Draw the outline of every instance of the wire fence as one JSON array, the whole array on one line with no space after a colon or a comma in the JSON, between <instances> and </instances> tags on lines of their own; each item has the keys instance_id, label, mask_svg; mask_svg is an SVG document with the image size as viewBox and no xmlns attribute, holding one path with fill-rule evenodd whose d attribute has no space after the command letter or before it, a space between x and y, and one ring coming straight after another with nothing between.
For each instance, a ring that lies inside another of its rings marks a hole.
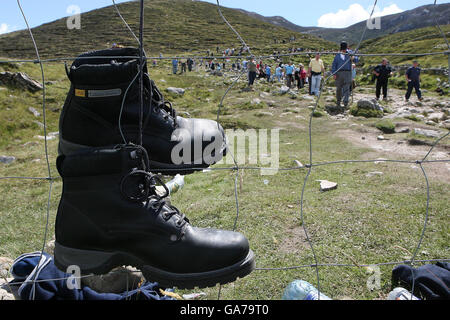
<instances>
[{"instance_id":1,"label":"wire fence","mask_svg":"<svg viewBox=\"0 0 450 320\"><path fill-rule=\"evenodd\" d=\"M300 195L300 217L301 223L315 263L282 267L257 267L255 271L285 271L306 268L314 268L316 275L316 285L319 292L319 301L321 289L319 267L362 267L406 264L412 266L418 263L445 261L450 261L450 258L419 260L415 259L422 244L429 220L430 190L428 175L423 165L434 163L449 163L450 159L432 160L428 159L437 144L449 136L449 132L435 140L429 150L423 158L416 160L375 159L367 160L343 160L320 162L315 162L313 158L313 145L312 132L313 116L318 107L323 92L331 78L345 66L345 64L325 78L322 85L314 107L311 111L308 128L309 146L309 163L303 165L298 162L297 166L281 168L271 168L256 166L240 166L233 155L233 150L227 149L233 159L234 165L230 167L213 167L205 170L210 171L235 171L234 188L234 193L236 213L232 230L236 230L239 220L239 203L238 184L240 171L249 170L306 171ZM361 164L364 163L393 163L414 164L419 166L426 183L426 209L421 233L411 259L397 262L392 261L367 264L358 264L320 263L315 251L314 245L305 222L305 214L304 205L305 189L313 169L317 167L344 164ZM43 91L42 96L42 102L44 137L44 148L47 171L47 177L4 176L0 180L15 179L45 181L49 183L46 213L46 222L41 251L41 259L47 242L50 217L50 206L53 184L59 177L53 177L50 164L47 137L46 98L46 85L44 67L44 63L67 61L78 59L83 59L83 57L68 57L41 59L37 45L20 1L16 1L25 22L36 53L36 59L10 59L0 60L0 63L34 63L39 64L41 73ZM111 1L118 15L137 42L141 50L141 56L119 57L108 56L107 58L119 58L139 59L141 68L130 84L130 87L142 73L145 60L165 60L177 58L214 59L240 59L244 57L264 59L305 55L315 55L317 51L287 53L268 55L253 55L250 48L241 36L222 13L220 2L217 0L217 9L220 16L229 28L235 33L242 45L242 48L246 48L248 55L230 56L216 56L186 55L167 57L146 57L143 42L144 9L142 0L140 10L140 33L138 38L124 18L114 0ZM367 31L367 25L362 34L355 51L351 55L372 57L377 56L407 56L414 57L438 55L450 55L450 46L444 33L435 18L436 26L445 40L448 50L440 52L416 53L358 53ZM217 114L217 122L220 123L220 116L226 97L246 72L244 68L226 90L219 104ZM41 280L35 279L39 272L35 272L34 276L31 280L33 284L33 299L34 295L35 284L44 281L65 280L63 279L53 279ZM321 51L322 55L335 55L339 52ZM369 20L371 20L377 4L375 0ZM204 171L204 168L187 168L193 171ZM221 284L218 293L218 299L221 299ZM97 58L99 59L106 58L101 56L95 57L90 56L89 59ZM84 275L80 278L87 278L95 275ZM142 110L141 108L140 125L142 127ZM153 169L162 172L168 169ZM414 293L414 282L410 292ZM185 172L186 168L178 170ZM173 173L177 169L170 169ZM433 6L437 6L436 0ZM111 271L114 273L123 271ZM20 284L25 282L16 282Z\"/></svg>"}]
</instances>

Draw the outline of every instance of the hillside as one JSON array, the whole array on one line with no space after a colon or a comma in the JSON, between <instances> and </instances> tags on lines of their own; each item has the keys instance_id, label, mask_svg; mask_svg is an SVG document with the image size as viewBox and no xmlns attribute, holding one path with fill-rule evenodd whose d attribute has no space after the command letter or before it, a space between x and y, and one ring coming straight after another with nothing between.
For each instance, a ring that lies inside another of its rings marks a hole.
<instances>
[{"instance_id":1,"label":"hillside","mask_svg":"<svg viewBox=\"0 0 450 320\"><path fill-rule=\"evenodd\" d=\"M145 2L145 44L147 52L155 54L180 52L214 50L218 46L235 47L240 48L239 41L220 18L215 4L186 0L153 0ZM66 19L62 19L36 27L33 31L42 57L50 57L73 56L85 51L108 47L113 43L119 43L125 45L136 45L135 41L118 16L113 6L109 6L82 14L80 30L67 30ZM333 44L310 35L303 35L278 26L248 16L237 10L224 8L223 13L234 27L238 30L251 48L272 50L275 45L273 39L285 40L286 44L276 44L278 50L295 46L301 46L311 48L334 48ZM33 58L35 54L27 31L23 30L0 36L0 56L12 58ZM122 14L133 30L138 30L139 16L138 2L128 2L119 5ZM294 34L298 43L289 43L289 39Z\"/></svg>"},{"instance_id":2,"label":"hillside","mask_svg":"<svg viewBox=\"0 0 450 320\"><path fill-rule=\"evenodd\" d=\"M371 39L400 32L410 31L416 29L433 26L435 25L435 16L440 25L446 25L450 24L450 3L435 5L426 5L397 14L390 15L382 17L381 24L381 29L368 30L364 38ZM358 42L365 27L366 21L361 22L345 28L330 28L308 27L299 26L281 17L265 17L254 13L243 11L250 16L272 24L278 26L286 28L293 31L306 33L317 36L330 41L338 42L345 40L351 43Z\"/></svg>"},{"instance_id":3,"label":"hillside","mask_svg":"<svg viewBox=\"0 0 450 320\"><path fill-rule=\"evenodd\" d=\"M367 53L414 53L443 52L447 50L447 46L441 34L436 27L428 27L410 31L402 32L365 41L361 47L361 51ZM417 57L422 67L431 68L448 68L448 57L444 55L437 55L433 56ZM407 63L411 63L416 57L401 57L388 57L392 64L397 65L401 65ZM449 37L450 31L450 25L441 27L444 33ZM371 58L365 58L365 62L375 62L379 63L379 58Z\"/></svg>"}]
</instances>

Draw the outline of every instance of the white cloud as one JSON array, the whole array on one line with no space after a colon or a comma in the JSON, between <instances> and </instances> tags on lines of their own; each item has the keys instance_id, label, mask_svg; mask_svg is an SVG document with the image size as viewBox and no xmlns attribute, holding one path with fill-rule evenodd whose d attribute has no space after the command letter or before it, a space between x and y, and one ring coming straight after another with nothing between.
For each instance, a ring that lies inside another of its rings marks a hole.
<instances>
[{"instance_id":1,"label":"white cloud","mask_svg":"<svg viewBox=\"0 0 450 320\"><path fill-rule=\"evenodd\" d=\"M384 10L379 10L379 8L377 6L374 13L374 17L381 16L379 17L383 16L400 13L404 11L405 10L400 9L396 4L393 4L389 6L382 9Z\"/></svg>"},{"instance_id":2,"label":"white cloud","mask_svg":"<svg viewBox=\"0 0 450 320\"><path fill-rule=\"evenodd\" d=\"M0 23L0 34L2 34L12 32L18 30L18 27L16 26L12 26L5 23Z\"/></svg>"},{"instance_id":3,"label":"white cloud","mask_svg":"<svg viewBox=\"0 0 450 320\"><path fill-rule=\"evenodd\" d=\"M337 13L328 13L321 16L318 21L318 27L337 28L344 28L359 22L369 19L372 8L365 9L359 4L352 4L345 10L340 9ZM374 13L374 17L380 16L384 16L399 13L404 11L395 4L391 5L382 9L381 11L379 7L376 7Z\"/></svg>"},{"instance_id":4,"label":"white cloud","mask_svg":"<svg viewBox=\"0 0 450 320\"><path fill-rule=\"evenodd\" d=\"M0 26L0 34L6 33L10 31L10 30L9 26L5 23L1 23Z\"/></svg>"}]
</instances>

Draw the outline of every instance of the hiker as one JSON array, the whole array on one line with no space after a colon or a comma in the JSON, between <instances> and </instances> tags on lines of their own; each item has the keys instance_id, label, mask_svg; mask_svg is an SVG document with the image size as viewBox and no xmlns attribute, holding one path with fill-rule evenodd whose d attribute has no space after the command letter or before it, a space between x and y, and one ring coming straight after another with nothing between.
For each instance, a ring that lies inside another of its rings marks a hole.
<instances>
[{"instance_id":1,"label":"hiker","mask_svg":"<svg viewBox=\"0 0 450 320\"><path fill-rule=\"evenodd\" d=\"M191 58L188 58L187 63L188 68L189 72L192 72L192 69L194 62Z\"/></svg>"},{"instance_id":2,"label":"hiker","mask_svg":"<svg viewBox=\"0 0 450 320\"><path fill-rule=\"evenodd\" d=\"M325 71L325 69L323 61L320 57L320 53L316 53L315 58L310 60L310 62L308 72L308 76L310 80L310 93L314 95L319 96L320 90L321 85L322 75Z\"/></svg>"},{"instance_id":3,"label":"hiker","mask_svg":"<svg viewBox=\"0 0 450 320\"><path fill-rule=\"evenodd\" d=\"M251 59L248 63L248 71L249 69L248 75L249 87L252 87L256 78L257 72L257 67L256 63L254 59Z\"/></svg>"},{"instance_id":4,"label":"hiker","mask_svg":"<svg viewBox=\"0 0 450 320\"><path fill-rule=\"evenodd\" d=\"M357 76L356 64L353 63L352 66L352 82L350 86L350 93L351 93L354 91L352 90L356 88L356 74Z\"/></svg>"},{"instance_id":5,"label":"hiker","mask_svg":"<svg viewBox=\"0 0 450 320\"><path fill-rule=\"evenodd\" d=\"M177 60L179 59L175 58L172 60L173 74L177 74L179 61Z\"/></svg>"},{"instance_id":6,"label":"hiker","mask_svg":"<svg viewBox=\"0 0 450 320\"><path fill-rule=\"evenodd\" d=\"M287 84L288 87L291 88L293 80L294 67L293 67L291 62L289 62L285 67L286 76Z\"/></svg>"},{"instance_id":7,"label":"hiker","mask_svg":"<svg viewBox=\"0 0 450 320\"><path fill-rule=\"evenodd\" d=\"M187 63L186 61L182 61L181 64L181 74L186 73L186 67Z\"/></svg>"},{"instance_id":8,"label":"hiker","mask_svg":"<svg viewBox=\"0 0 450 320\"><path fill-rule=\"evenodd\" d=\"M420 88L420 77L421 69L417 66L419 66L419 64L417 60L413 61L413 66L409 68L406 72L406 78L408 82L408 88L405 97L406 102L408 102L412 92L413 88L414 88L418 98L420 102L421 101L423 100L422 95Z\"/></svg>"},{"instance_id":9,"label":"hiker","mask_svg":"<svg viewBox=\"0 0 450 320\"><path fill-rule=\"evenodd\" d=\"M268 65L266 65L265 69L266 77L269 84L271 80L271 67Z\"/></svg>"},{"instance_id":10,"label":"hiker","mask_svg":"<svg viewBox=\"0 0 450 320\"><path fill-rule=\"evenodd\" d=\"M388 64L388 60L384 57L381 64L375 67L373 71L377 79L376 86L376 99L379 100L381 93L381 88L383 91L383 100L387 100L388 83L388 79L393 75L392 69Z\"/></svg>"},{"instance_id":11,"label":"hiker","mask_svg":"<svg viewBox=\"0 0 450 320\"><path fill-rule=\"evenodd\" d=\"M303 64L300 64L298 70L296 70L296 74L297 86L298 90L302 89L304 86L306 79L306 77L307 75Z\"/></svg>"},{"instance_id":12,"label":"hiker","mask_svg":"<svg viewBox=\"0 0 450 320\"><path fill-rule=\"evenodd\" d=\"M262 61L261 61L257 68L259 73L259 77L260 79L264 79L266 78L266 74L264 65L262 63Z\"/></svg>"},{"instance_id":13,"label":"hiker","mask_svg":"<svg viewBox=\"0 0 450 320\"><path fill-rule=\"evenodd\" d=\"M282 74L282 68L279 66L278 66L275 71L275 76L278 80L278 82L281 82Z\"/></svg>"},{"instance_id":14,"label":"hiker","mask_svg":"<svg viewBox=\"0 0 450 320\"><path fill-rule=\"evenodd\" d=\"M347 52L348 46L346 42L342 42L340 48L340 52L336 55L332 64L332 72L333 76L336 81L336 94L337 106L340 107L341 105L341 100L343 100L344 106L347 107L349 102L350 87L352 82L352 58Z\"/></svg>"}]
</instances>

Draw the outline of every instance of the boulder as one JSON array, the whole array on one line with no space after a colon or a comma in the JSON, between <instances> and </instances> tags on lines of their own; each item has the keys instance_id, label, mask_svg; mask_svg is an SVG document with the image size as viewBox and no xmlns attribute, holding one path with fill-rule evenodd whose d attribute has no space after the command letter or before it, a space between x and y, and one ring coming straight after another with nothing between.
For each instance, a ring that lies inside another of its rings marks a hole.
<instances>
[{"instance_id":1,"label":"boulder","mask_svg":"<svg viewBox=\"0 0 450 320\"><path fill-rule=\"evenodd\" d=\"M338 185L337 183L325 180L317 180L315 181L320 182L320 191L322 191L323 192L332 190L337 189Z\"/></svg>"},{"instance_id":2,"label":"boulder","mask_svg":"<svg viewBox=\"0 0 450 320\"><path fill-rule=\"evenodd\" d=\"M146 281L141 272L134 268L129 266L124 266L113 269L113 270L107 274L103 275L98 275L82 278L82 284L89 287L94 290L100 293L122 293L128 290L133 290L138 288L140 283Z\"/></svg>"},{"instance_id":3,"label":"boulder","mask_svg":"<svg viewBox=\"0 0 450 320\"><path fill-rule=\"evenodd\" d=\"M427 137L436 138L440 137L440 132L435 130L430 130L418 128L414 128L414 133L418 135L426 136Z\"/></svg>"},{"instance_id":4,"label":"boulder","mask_svg":"<svg viewBox=\"0 0 450 320\"><path fill-rule=\"evenodd\" d=\"M12 156L0 156L0 163L6 164L10 164L16 160L16 158Z\"/></svg>"},{"instance_id":5,"label":"boulder","mask_svg":"<svg viewBox=\"0 0 450 320\"><path fill-rule=\"evenodd\" d=\"M34 108L33 107L29 107L28 109L30 113L31 113L36 117L40 117L41 114Z\"/></svg>"},{"instance_id":6,"label":"boulder","mask_svg":"<svg viewBox=\"0 0 450 320\"><path fill-rule=\"evenodd\" d=\"M277 91L277 93L282 95L288 93L290 90L290 88L284 85Z\"/></svg>"},{"instance_id":7,"label":"boulder","mask_svg":"<svg viewBox=\"0 0 450 320\"><path fill-rule=\"evenodd\" d=\"M179 95L184 95L185 91L185 89L172 87L168 87L166 90L171 93L173 93Z\"/></svg>"},{"instance_id":8,"label":"boulder","mask_svg":"<svg viewBox=\"0 0 450 320\"><path fill-rule=\"evenodd\" d=\"M382 118L384 114L384 110L383 109L378 103L376 99L362 99L357 102L357 103L356 107L352 107L350 111L353 116L360 116L368 118Z\"/></svg>"},{"instance_id":9,"label":"boulder","mask_svg":"<svg viewBox=\"0 0 450 320\"><path fill-rule=\"evenodd\" d=\"M427 120L438 121L439 121L445 116L443 112L435 112L430 114L429 114L427 118L429 119Z\"/></svg>"},{"instance_id":10,"label":"boulder","mask_svg":"<svg viewBox=\"0 0 450 320\"><path fill-rule=\"evenodd\" d=\"M262 102L261 99L257 98L254 98L251 102L252 105L256 105L261 103Z\"/></svg>"},{"instance_id":11,"label":"boulder","mask_svg":"<svg viewBox=\"0 0 450 320\"><path fill-rule=\"evenodd\" d=\"M7 71L5 72L0 72L0 84L11 87L16 88L27 90L31 92L36 92L42 90L43 88L42 84L32 79L26 74L22 72L12 73Z\"/></svg>"}]
</instances>

